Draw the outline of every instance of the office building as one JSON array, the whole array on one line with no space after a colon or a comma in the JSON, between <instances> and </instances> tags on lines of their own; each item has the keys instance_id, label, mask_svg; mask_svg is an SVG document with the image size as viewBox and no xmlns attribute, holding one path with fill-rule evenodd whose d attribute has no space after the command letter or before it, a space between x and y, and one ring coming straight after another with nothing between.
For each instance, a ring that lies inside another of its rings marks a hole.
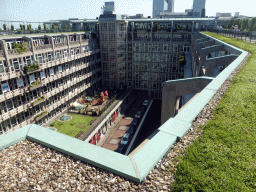
<instances>
[{"instance_id":1,"label":"office building","mask_svg":"<svg viewBox=\"0 0 256 192\"><path fill-rule=\"evenodd\" d=\"M1 81L0 100L1 109L0 114L0 131L5 132L17 129L31 123L44 124L64 111L79 97L89 91L93 91L102 86L106 88L121 89L132 88L147 91L149 97L158 99L162 98L162 83L166 81L184 77L184 66L179 64L179 57L184 51L185 57L192 57L190 53L193 34L201 29L201 25L214 26L215 18L189 18L155 19L148 18L138 19L122 19L120 15L116 14L114 4L106 4L103 13L97 20L77 20L82 29L88 32L68 34L21 36L13 37L6 36L0 40L1 47L0 54L0 77ZM20 44L24 42L28 46L25 51L20 52L12 46L14 42ZM72 30L75 22L70 22Z\"/></svg>"},{"instance_id":2,"label":"office building","mask_svg":"<svg viewBox=\"0 0 256 192\"><path fill-rule=\"evenodd\" d=\"M206 0L194 0L193 5L193 15L196 16L201 17L205 17L205 6Z\"/></svg>"}]
</instances>

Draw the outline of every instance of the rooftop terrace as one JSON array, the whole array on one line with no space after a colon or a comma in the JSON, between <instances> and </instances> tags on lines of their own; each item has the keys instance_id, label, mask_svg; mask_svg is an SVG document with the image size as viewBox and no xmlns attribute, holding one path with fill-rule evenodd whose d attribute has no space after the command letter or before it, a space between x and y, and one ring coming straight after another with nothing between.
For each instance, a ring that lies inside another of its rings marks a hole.
<instances>
[{"instance_id":1,"label":"rooftop terrace","mask_svg":"<svg viewBox=\"0 0 256 192\"><path fill-rule=\"evenodd\" d=\"M198 119L205 124L206 119L210 119L209 111L212 109L211 102L216 104L216 98L223 94L225 90L222 86L226 87L230 81L229 76L237 67L245 62L247 52L243 51L232 46L228 45L241 52L240 56L233 62L220 74L181 111L183 112L170 119L158 129L158 131L149 138L149 142L140 149L137 153L132 156L124 156L116 153L75 139L40 127L36 125L28 126L3 136L1 136L0 145L0 149L8 148L0 152L15 153L16 149L12 150L10 146L25 139L35 142L72 156L79 159L137 182L141 182L146 177L145 183L139 184L135 184L128 180L121 177L116 177L110 174L108 178L100 177L97 178L97 173L105 172L100 169L90 168L86 171L87 175L90 172L89 178L96 178L94 179L85 179L84 186L93 188L92 183L97 182L98 187L108 190L108 186L119 189L131 189L129 186L135 189L147 190L152 189L168 190L168 186L173 180L173 174L167 170L171 167L175 167L172 163L180 147L183 152L189 144L202 133L197 128ZM158 161L168 152L167 157L161 166ZM2 159L1 166L5 165L10 159ZM181 142L176 143L178 135L186 135L181 138ZM2 186L8 178L4 177ZM50 161L54 163L56 156ZM160 168L154 166L158 163ZM169 151L170 147L173 147L173 150ZM77 180L82 177L82 173ZM34 180L29 182L33 184Z\"/></svg>"}]
</instances>

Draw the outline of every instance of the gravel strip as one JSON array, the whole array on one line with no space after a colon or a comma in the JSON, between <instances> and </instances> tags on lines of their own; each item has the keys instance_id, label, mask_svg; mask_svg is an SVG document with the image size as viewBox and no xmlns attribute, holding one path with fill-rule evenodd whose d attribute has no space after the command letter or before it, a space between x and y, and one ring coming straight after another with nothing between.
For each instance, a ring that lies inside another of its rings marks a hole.
<instances>
[{"instance_id":1,"label":"gravel strip","mask_svg":"<svg viewBox=\"0 0 256 192\"><path fill-rule=\"evenodd\" d=\"M205 125L212 117L212 111L217 105L231 83L232 78L237 74L244 65L251 54L249 54L240 64L237 68L228 78L198 116L193 122L193 125L188 133L178 142L176 142L164 160L160 160L144 181L140 184L129 180L104 170L80 161L71 157L36 143L26 140L9 147L0 152L0 191L36 191L40 190L47 191L121 191L171 191L170 184L175 181L173 173L177 170L172 163L179 154L183 155L188 146L203 132L199 129L199 125Z\"/></svg>"}]
</instances>

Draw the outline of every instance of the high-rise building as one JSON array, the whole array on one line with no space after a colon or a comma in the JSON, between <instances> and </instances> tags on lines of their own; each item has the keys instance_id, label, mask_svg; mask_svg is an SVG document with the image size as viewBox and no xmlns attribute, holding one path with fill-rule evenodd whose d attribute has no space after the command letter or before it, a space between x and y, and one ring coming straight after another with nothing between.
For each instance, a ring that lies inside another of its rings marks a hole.
<instances>
[{"instance_id":1,"label":"high-rise building","mask_svg":"<svg viewBox=\"0 0 256 192\"><path fill-rule=\"evenodd\" d=\"M205 6L206 0L194 0L193 5L193 15L196 16L201 17L205 17Z\"/></svg>"},{"instance_id":2,"label":"high-rise building","mask_svg":"<svg viewBox=\"0 0 256 192\"><path fill-rule=\"evenodd\" d=\"M171 1L169 0L153 0L153 8L152 6L153 10L152 17L155 18L156 18L156 15L160 15L160 13L166 11L164 10L168 10L168 1ZM171 10L171 7L170 8Z\"/></svg>"},{"instance_id":3,"label":"high-rise building","mask_svg":"<svg viewBox=\"0 0 256 192\"><path fill-rule=\"evenodd\" d=\"M168 0L168 12L169 12L173 13L174 11L174 0Z\"/></svg>"}]
</instances>

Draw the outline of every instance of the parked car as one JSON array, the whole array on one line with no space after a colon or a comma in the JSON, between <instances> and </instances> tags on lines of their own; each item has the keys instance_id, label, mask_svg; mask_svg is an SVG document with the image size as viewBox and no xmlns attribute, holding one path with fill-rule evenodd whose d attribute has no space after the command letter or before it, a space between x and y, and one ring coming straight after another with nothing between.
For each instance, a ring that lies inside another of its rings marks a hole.
<instances>
[{"instance_id":1,"label":"parked car","mask_svg":"<svg viewBox=\"0 0 256 192\"><path fill-rule=\"evenodd\" d=\"M144 100L143 104L141 105L146 106L149 104L149 100Z\"/></svg>"},{"instance_id":2,"label":"parked car","mask_svg":"<svg viewBox=\"0 0 256 192\"><path fill-rule=\"evenodd\" d=\"M134 126L130 126L127 132L125 132L131 134L129 135L133 134L134 130Z\"/></svg>"},{"instance_id":3,"label":"parked car","mask_svg":"<svg viewBox=\"0 0 256 192\"><path fill-rule=\"evenodd\" d=\"M125 145L121 145L123 144L119 145L117 149L115 151L119 153L122 153Z\"/></svg>"},{"instance_id":4,"label":"parked car","mask_svg":"<svg viewBox=\"0 0 256 192\"><path fill-rule=\"evenodd\" d=\"M142 111L138 111L135 116L135 118L140 118L141 116Z\"/></svg>"},{"instance_id":5,"label":"parked car","mask_svg":"<svg viewBox=\"0 0 256 192\"><path fill-rule=\"evenodd\" d=\"M147 109L146 108L145 106L142 106L140 110L143 112Z\"/></svg>"},{"instance_id":6,"label":"parked car","mask_svg":"<svg viewBox=\"0 0 256 192\"><path fill-rule=\"evenodd\" d=\"M130 134L128 133L126 133L122 139L121 142L122 145L127 145L129 140Z\"/></svg>"},{"instance_id":7,"label":"parked car","mask_svg":"<svg viewBox=\"0 0 256 192\"><path fill-rule=\"evenodd\" d=\"M136 126L138 121L137 121L136 117L135 120L134 118L131 124L131 125Z\"/></svg>"}]
</instances>

